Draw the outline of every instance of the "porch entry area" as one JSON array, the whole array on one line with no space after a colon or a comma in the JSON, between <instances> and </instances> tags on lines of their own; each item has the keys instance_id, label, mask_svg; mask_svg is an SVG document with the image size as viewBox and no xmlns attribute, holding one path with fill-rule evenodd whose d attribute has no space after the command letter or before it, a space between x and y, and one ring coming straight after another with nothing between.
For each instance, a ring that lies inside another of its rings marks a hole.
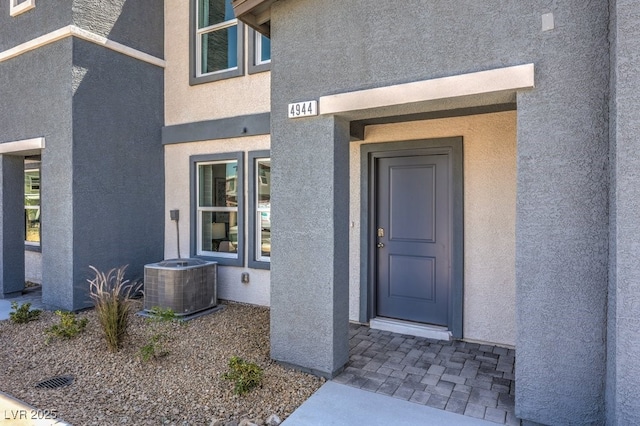
<instances>
[{"instance_id":1,"label":"porch entry area","mask_svg":"<svg viewBox=\"0 0 640 426\"><path fill-rule=\"evenodd\" d=\"M393 330L393 324L412 327L420 334L420 329L430 329L443 333L440 338L448 338L450 334L461 337L462 312L462 201L462 138L445 138L362 146L363 161L367 162L365 181L369 183L369 200L370 212L366 220L364 242L368 247L366 260L369 266L365 297L368 301L366 321L374 328Z\"/></svg>"},{"instance_id":2,"label":"porch entry area","mask_svg":"<svg viewBox=\"0 0 640 426\"><path fill-rule=\"evenodd\" d=\"M40 279L40 257L40 156L46 142L43 137L10 142L0 143L0 199L2 208L0 210L0 244L1 248L0 271L0 299L17 296L21 294L25 287L25 280ZM25 251L27 249L30 256L26 258ZM36 273L32 275L32 269L37 269ZM29 276L25 276L27 267Z\"/></svg>"}]
</instances>

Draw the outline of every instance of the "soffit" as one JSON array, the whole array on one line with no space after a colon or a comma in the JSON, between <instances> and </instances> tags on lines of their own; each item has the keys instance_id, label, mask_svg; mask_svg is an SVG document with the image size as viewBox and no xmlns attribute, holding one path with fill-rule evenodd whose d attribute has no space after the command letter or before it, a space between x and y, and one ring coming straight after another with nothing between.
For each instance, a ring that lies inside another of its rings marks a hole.
<instances>
[{"instance_id":1,"label":"soffit","mask_svg":"<svg viewBox=\"0 0 640 426\"><path fill-rule=\"evenodd\" d=\"M232 4L236 18L268 37L270 36L270 9L271 5L275 0L233 0Z\"/></svg>"}]
</instances>

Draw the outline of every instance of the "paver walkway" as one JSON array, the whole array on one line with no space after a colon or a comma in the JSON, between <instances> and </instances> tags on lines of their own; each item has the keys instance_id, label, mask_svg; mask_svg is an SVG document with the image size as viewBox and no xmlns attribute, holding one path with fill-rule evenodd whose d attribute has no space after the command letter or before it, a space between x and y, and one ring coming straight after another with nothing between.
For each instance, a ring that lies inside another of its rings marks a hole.
<instances>
[{"instance_id":1,"label":"paver walkway","mask_svg":"<svg viewBox=\"0 0 640 426\"><path fill-rule=\"evenodd\" d=\"M515 381L514 376L515 350L501 347L457 341L447 342L371 329L362 325L350 324L350 359L343 373L335 378L336 382L420 404L502 424L520 425L520 420L515 417L514 410Z\"/></svg>"}]
</instances>

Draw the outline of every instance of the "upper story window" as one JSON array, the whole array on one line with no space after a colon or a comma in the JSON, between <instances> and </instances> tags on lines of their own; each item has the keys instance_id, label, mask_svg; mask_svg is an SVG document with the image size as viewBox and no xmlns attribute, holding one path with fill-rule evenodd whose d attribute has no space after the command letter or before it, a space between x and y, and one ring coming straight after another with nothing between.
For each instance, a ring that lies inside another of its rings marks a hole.
<instances>
[{"instance_id":1,"label":"upper story window","mask_svg":"<svg viewBox=\"0 0 640 426\"><path fill-rule=\"evenodd\" d=\"M242 75L244 58L243 53L243 37L244 27L235 17L230 0L191 0L192 6L191 74L190 83L195 84L218 80Z\"/></svg>"},{"instance_id":2,"label":"upper story window","mask_svg":"<svg viewBox=\"0 0 640 426\"><path fill-rule=\"evenodd\" d=\"M269 38L251 29L249 31L250 40L249 47L249 74L261 72L270 70L271 56L271 43Z\"/></svg>"},{"instance_id":3,"label":"upper story window","mask_svg":"<svg viewBox=\"0 0 640 426\"><path fill-rule=\"evenodd\" d=\"M10 16L16 16L29 10L35 7L35 0L9 0L10 4Z\"/></svg>"}]
</instances>

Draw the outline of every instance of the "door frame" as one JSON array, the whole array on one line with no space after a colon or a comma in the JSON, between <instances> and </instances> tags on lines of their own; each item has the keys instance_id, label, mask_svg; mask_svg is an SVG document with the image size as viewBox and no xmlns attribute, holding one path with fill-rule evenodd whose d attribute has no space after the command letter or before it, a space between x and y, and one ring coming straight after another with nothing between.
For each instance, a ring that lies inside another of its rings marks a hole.
<instances>
[{"instance_id":1,"label":"door frame","mask_svg":"<svg viewBox=\"0 0 640 426\"><path fill-rule=\"evenodd\" d=\"M450 137L448 138L426 139L397 142L374 143L361 145L361 178L360 182L361 197L360 220L361 224L360 243L361 252L360 273L360 322L367 323L376 316L376 253L374 249L376 222L376 197L377 191L375 179L376 175L376 160L379 158L412 155L448 154L451 187L449 204L452 213L451 258L451 279L447 325L454 338L463 338L464 259L464 226L463 159L463 137Z\"/></svg>"}]
</instances>

